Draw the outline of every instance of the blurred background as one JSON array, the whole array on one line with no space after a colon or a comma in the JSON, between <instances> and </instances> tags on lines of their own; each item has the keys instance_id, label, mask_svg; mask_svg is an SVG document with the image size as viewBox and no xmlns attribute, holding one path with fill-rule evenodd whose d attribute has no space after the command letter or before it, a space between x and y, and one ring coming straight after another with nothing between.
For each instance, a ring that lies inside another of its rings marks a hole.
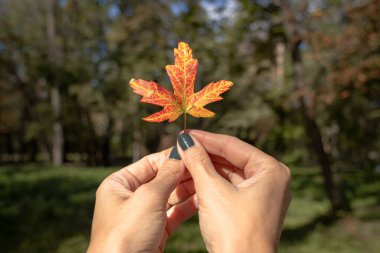
<instances>
[{"instance_id":1,"label":"blurred background","mask_svg":"<svg viewBox=\"0 0 380 253\"><path fill-rule=\"evenodd\" d=\"M188 42L199 62L196 91L210 82L223 79L233 81L235 85L224 96L224 100L206 107L218 113L214 119L188 118L188 127L237 136L281 160L291 168L293 200L286 219L279 252L380 252L380 59L380 0L286 0L282 1L256 0L160 0L156 1L124 0L0 0L0 246L3 253L66 252L75 253L84 252L88 244L94 201L94 194L99 184L107 175L147 154L172 146L183 125L182 118L171 124L143 122L141 118L159 110L157 106L142 104L128 85L131 78L154 80L171 90L165 66L173 63L173 49L181 41ZM195 217L183 225L168 242L166 252L206 252Z\"/></svg>"}]
</instances>

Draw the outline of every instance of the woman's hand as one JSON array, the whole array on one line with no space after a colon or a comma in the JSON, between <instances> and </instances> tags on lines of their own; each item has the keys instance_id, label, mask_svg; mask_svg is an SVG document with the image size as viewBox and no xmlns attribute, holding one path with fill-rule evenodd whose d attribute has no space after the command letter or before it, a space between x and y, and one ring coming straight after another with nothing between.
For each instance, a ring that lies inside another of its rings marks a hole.
<instances>
[{"instance_id":1,"label":"woman's hand","mask_svg":"<svg viewBox=\"0 0 380 253\"><path fill-rule=\"evenodd\" d=\"M210 252L237 252L241 253L248 252L276 252L279 238L285 214L290 202L291 197L288 189L290 178L290 172L287 167L270 156L250 145L230 136L214 134L196 130L192 130L185 134L181 134L178 139L178 151L193 180L188 180L174 191L169 199L172 204L178 204L184 199L198 199L200 228L207 248Z\"/></svg>"},{"instance_id":2,"label":"woman's hand","mask_svg":"<svg viewBox=\"0 0 380 253\"><path fill-rule=\"evenodd\" d=\"M111 175L103 181L96 193L96 201L92 228L91 241L87 253L104 252L110 253L117 252L163 252L166 241L171 233L182 223L197 211L192 198L188 199L178 198L178 205L171 206L168 202L169 196L183 178L184 166L178 155L175 147L172 151L168 160L169 150L147 156L141 160Z\"/></svg>"},{"instance_id":3,"label":"woman's hand","mask_svg":"<svg viewBox=\"0 0 380 253\"><path fill-rule=\"evenodd\" d=\"M192 130L189 135L183 134L179 137L179 143L169 154L169 150L151 155L113 174L103 181L97 192L91 239L88 253L103 252L163 252L167 238L180 224L197 212L196 203L198 202L201 231L207 248L211 252L275 252L284 217L290 201L290 194L288 190L290 175L288 168L263 152L233 137ZM184 175L185 165L191 174ZM183 162L179 160L181 155Z\"/></svg>"}]
</instances>

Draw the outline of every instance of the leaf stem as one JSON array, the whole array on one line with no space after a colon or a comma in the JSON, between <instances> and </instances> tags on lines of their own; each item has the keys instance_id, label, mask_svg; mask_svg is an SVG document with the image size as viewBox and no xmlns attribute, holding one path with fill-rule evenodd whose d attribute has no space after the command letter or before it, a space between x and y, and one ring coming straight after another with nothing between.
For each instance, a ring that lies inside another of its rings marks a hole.
<instances>
[{"instance_id":1,"label":"leaf stem","mask_svg":"<svg viewBox=\"0 0 380 253\"><path fill-rule=\"evenodd\" d=\"M186 120L187 122L186 118L187 120L186 114L187 114L185 111L184 116L184 132L186 129L186 122L187 124Z\"/></svg>"}]
</instances>

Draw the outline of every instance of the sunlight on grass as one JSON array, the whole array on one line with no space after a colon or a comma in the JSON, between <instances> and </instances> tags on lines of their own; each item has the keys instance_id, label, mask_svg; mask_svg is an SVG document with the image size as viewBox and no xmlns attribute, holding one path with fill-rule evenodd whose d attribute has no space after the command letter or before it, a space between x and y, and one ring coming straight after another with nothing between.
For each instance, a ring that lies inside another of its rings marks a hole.
<instances>
[{"instance_id":1,"label":"sunlight on grass","mask_svg":"<svg viewBox=\"0 0 380 253\"><path fill-rule=\"evenodd\" d=\"M329 203L325 200L321 201L316 201L305 198L300 198L294 197L288 210L286 218L284 222L284 228L294 228L303 225L317 217L324 215L328 212L329 207Z\"/></svg>"},{"instance_id":2,"label":"sunlight on grass","mask_svg":"<svg viewBox=\"0 0 380 253\"><path fill-rule=\"evenodd\" d=\"M280 253L323 253L342 252L346 253L369 252L379 252L380 248L380 244L377 236L380 234L380 221L372 222L366 222L353 217L347 217L330 227L321 226L317 226L315 230L311 232L309 236L306 238L297 242L290 243L282 242L280 248Z\"/></svg>"}]
</instances>

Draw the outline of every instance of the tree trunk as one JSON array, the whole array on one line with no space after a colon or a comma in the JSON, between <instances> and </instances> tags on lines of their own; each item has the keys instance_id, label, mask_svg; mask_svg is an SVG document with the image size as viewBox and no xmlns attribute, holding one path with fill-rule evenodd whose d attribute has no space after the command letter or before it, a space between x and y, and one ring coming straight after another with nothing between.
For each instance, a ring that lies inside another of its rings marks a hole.
<instances>
[{"instance_id":1,"label":"tree trunk","mask_svg":"<svg viewBox=\"0 0 380 253\"><path fill-rule=\"evenodd\" d=\"M54 166L62 165L63 161L63 145L64 141L63 134L61 119L61 96L59 88L59 79L57 73L58 69L57 63L59 56L58 49L56 46L56 36L55 13L54 15L56 0L51 0L48 2L47 21L47 33L49 45L49 60L51 65L52 71L51 86L51 104L53 124L52 135L52 161Z\"/></svg>"},{"instance_id":2,"label":"tree trunk","mask_svg":"<svg viewBox=\"0 0 380 253\"><path fill-rule=\"evenodd\" d=\"M31 91L24 85L23 96L25 102L22 109L22 114L20 128L20 137L22 140L20 141L21 145L21 150L22 160L28 162L35 162L37 153L37 140L33 137L31 138L26 135L28 131L28 127L33 121L34 116L32 111L34 107L34 101L32 97L33 95Z\"/></svg>"},{"instance_id":3,"label":"tree trunk","mask_svg":"<svg viewBox=\"0 0 380 253\"><path fill-rule=\"evenodd\" d=\"M138 127L134 127L133 132L132 153L132 161L134 162L138 161L141 157L141 143L142 141L140 129Z\"/></svg>"},{"instance_id":4,"label":"tree trunk","mask_svg":"<svg viewBox=\"0 0 380 253\"><path fill-rule=\"evenodd\" d=\"M11 132L7 132L5 135L5 141L6 145L5 154L7 154L11 156L14 154L14 151L12 139L12 134Z\"/></svg>"},{"instance_id":5,"label":"tree trunk","mask_svg":"<svg viewBox=\"0 0 380 253\"><path fill-rule=\"evenodd\" d=\"M305 131L309 137L313 150L317 155L319 163L321 167L324 180L324 188L327 195L331 204L331 209L334 216L341 210L346 210L350 209L348 204L345 200L343 195L339 188L334 181L333 174L330 161L329 156L325 150L323 145L321 133L319 128L314 118L309 115L304 102L303 97L300 98L301 112L304 122Z\"/></svg>"},{"instance_id":6,"label":"tree trunk","mask_svg":"<svg viewBox=\"0 0 380 253\"><path fill-rule=\"evenodd\" d=\"M123 158L128 155L127 152L127 146L129 146L128 141L129 139L127 135L128 135L128 132L127 127L125 123L123 123L123 125L121 133L119 145L120 147L120 153L122 158Z\"/></svg>"},{"instance_id":7,"label":"tree trunk","mask_svg":"<svg viewBox=\"0 0 380 253\"><path fill-rule=\"evenodd\" d=\"M301 113L304 123L305 132L310 139L310 143L312 148L312 151L316 153L321 168L324 181L324 188L330 202L332 215L335 216L339 210L349 210L349 204L344 201L344 197L334 180L328 153L324 149L320 128L319 128L314 115L307 104L306 97L303 95L306 88L304 83L302 55L300 48L303 39L299 27L298 22L295 16L295 11L291 9L289 4L284 0L283 5L285 8L284 23L286 27L292 64L293 68L292 73L293 82L294 84L295 94L298 94L299 112Z\"/></svg>"},{"instance_id":8,"label":"tree trunk","mask_svg":"<svg viewBox=\"0 0 380 253\"><path fill-rule=\"evenodd\" d=\"M51 101L53 117L53 128L52 149L52 154L53 164L56 166L61 165L63 161L63 136L62 125L60 121L60 113L61 109L60 108L61 104L60 99L60 93L58 87L54 86L51 91Z\"/></svg>"},{"instance_id":9,"label":"tree trunk","mask_svg":"<svg viewBox=\"0 0 380 253\"><path fill-rule=\"evenodd\" d=\"M339 210L344 210L344 202L340 191L333 178L329 156L324 148L320 129L313 114L309 110L306 104L305 98L302 92L303 85L302 68L302 59L300 50L301 38L296 30L290 39L290 48L292 56L293 73L293 77L295 92L300 94L298 100L300 105L299 110L304 121L304 126L307 136L309 136L311 145L313 150L317 155L319 163L321 167L322 173L324 180L324 188L331 204L331 210L333 215L335 216Z\"/></svg>"},{"instance_id":10,"label":"tree trunk","mask_svg":"<svg viewBox=\"0 0 380 253\"><path fill-rule=\"evenodd\" d=\"M85 110L85 121L87 126L88 136L86 136L86 143L85 148L87 155L87 160L86 162L88 166L91 166L96 165L96 160L97 162L96 156L96 152L98 144L97 139L94 128L93 123L90 116L90 112L86 108Z\"/></svg>"},{"instance_id":11,"label":"tree trunk","mask_svg":"<svg viewBox=\"0 0 380 253\"><path fill-rule=\"evenodd\" d=\"M107 128L106 130L103 137L102 148L102 158L103 162L102 162L104 166L109 166L110 164L110 156L111 142L111 138L113 133L114 121L112 114L109 112L108 114L107 112L108 122Z\"/></svg>"}]
</instances>

